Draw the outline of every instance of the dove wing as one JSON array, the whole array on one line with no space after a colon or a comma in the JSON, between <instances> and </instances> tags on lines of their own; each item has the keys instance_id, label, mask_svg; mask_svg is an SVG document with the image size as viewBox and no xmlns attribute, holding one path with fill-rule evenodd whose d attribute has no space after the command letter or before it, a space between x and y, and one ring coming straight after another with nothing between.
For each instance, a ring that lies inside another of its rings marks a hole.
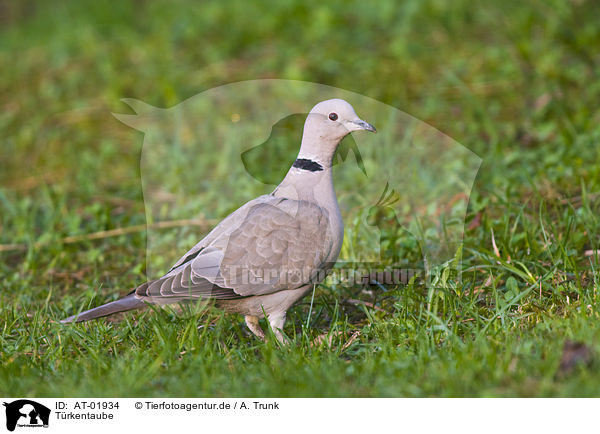
<instances>
[{"instance_id":1,"label":"dove wing","mask_svg":"<svg viewBox=\"0 0 600 434\"><path fill-rule=\"evenodd\" d=\"M320 273L325 270L333 242L327 211L314 203L270 196L263 196L245 205L222 222L203 240L181 258L167 275L155 281L144 284L136 289L136 295L152 298L156 303L167 303L199 298L232 299L272 293L285 289L297 288L319 279Z\"/></svg>"}]
</instances>

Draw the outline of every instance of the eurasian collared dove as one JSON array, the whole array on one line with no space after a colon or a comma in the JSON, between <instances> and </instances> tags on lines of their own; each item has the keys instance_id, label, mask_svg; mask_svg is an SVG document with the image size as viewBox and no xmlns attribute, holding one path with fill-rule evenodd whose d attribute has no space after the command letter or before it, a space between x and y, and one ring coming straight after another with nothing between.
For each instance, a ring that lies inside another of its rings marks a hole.
<instances>
[{"instance_id":1,"label":"eurasian collared dove","mask_svg":"<svg viewBox=\"0 0 600 434\"><path fill-rule=\"evenodd\" d=\"M265 335L259 324L259 319L266 316L278 340L285 341L282 332L287 310L308 293L313 285L321 282L338 258L343 240L343 224L333 184L332 171L333 156L339 143L348 133L358 130L376 131L372 125L360 119L350 104L340 99L331 99L319 103L310 111L305 122L301 146L297 158L281 183L271 194L261 196L245 204L223 220L204 238L179 259L164 277L142 284L125 297L65 319L63 323L85 321L119 312L142 308L149 304L159 305L203 299L214 299L217 306L226 311L245 315L246 324L257 337L264 339Z\"/></svg>"}]
</instances>

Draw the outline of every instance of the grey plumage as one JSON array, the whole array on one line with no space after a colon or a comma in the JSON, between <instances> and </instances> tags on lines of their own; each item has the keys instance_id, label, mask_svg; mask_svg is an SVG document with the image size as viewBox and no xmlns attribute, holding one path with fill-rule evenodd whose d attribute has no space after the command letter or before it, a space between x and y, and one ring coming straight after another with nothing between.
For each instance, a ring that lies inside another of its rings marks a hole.
<instances>
[{"instance_id":1,"label":"grey plumage","mask_svg":"<svg viewBox=\"0 0 600 434\"><path fill-rule=\"evenodd\" d=\"M261 196L247 203L224 219L204 238L177 261L166 275L156 280L144 283L124 298L67 318L61 322L79 322L143 307L147 304L168 304L204 299L214 299L217 306L227 311L245 315L248 328L261 339L265 337L257 321L266 314L278 339L284 341L282 332L286 311L309 291L313 284L320 283L338 258L343 238L343 223L333 187L332 160L337 145L344 136L355 130L375 131L374 127L358 118L352 107L346 101L334 99L318 103L307 116L298 159L301 163L293 165L280 185L269 195Z\"/></svg>"},{"instance_id":2,"label":"grey plumage","mask_svg":"<svg viewBox=\"0 0 600 434\"><path fill-rule=\"evenodd\" d=\"M118 300L117 300L86 311L63 320L61 322L66 323L75 321L76 322L81 322L111 315L116 313L139 309L145 307L146 305L143 301L136 297L133 292Z\"/></svg>"}]
</instances>

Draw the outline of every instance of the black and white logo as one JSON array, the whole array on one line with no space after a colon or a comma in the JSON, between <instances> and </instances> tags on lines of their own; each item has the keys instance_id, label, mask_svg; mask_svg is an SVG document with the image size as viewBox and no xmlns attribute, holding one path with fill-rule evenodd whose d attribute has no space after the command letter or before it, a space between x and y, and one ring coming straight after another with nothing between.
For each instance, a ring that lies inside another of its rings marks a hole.
<instances>
[{"instance_id":1,"label":"black and white logo","mask_svg":"<svg viewBox=\"0 0 600 434\"><path fill-rule=\"evenodd\" d=\"M42 427L48 427L51 410L45 406L34 401L25 399L21 399L8 403L4 403L6 414L6 428L10 431L14 431L16 427L25 427L29 428Z\"/></svg>"}]
</instances>

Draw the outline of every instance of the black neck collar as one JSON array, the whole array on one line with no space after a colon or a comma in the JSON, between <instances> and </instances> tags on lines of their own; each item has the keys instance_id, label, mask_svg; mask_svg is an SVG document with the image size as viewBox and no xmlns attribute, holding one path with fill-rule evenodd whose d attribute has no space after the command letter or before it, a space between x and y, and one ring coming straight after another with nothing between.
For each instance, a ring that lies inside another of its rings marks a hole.
<instances>
[{"instance_id":1,"label":"black neck collar","mask_svg":"<svg viewBox=\"0 0 600 434\"><path fill-rule=\"evenodd\" d=\"M323 166L317 162L312 160L308 159L299 158L294 161L293 166L295 168L306 170L313 172L317 171L321 171L323 170Z\"/></svg>"}]
</instances>

